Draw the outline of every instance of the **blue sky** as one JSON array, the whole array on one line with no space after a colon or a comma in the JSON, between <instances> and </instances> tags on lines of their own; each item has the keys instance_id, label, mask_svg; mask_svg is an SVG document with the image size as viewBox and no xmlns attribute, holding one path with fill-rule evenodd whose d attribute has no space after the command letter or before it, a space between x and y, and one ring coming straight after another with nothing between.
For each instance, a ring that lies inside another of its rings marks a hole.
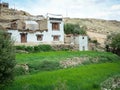
<instances>
[{"instance_id":1,"label":"blue sky","mask_svg":"<svg viewBox=\"0 0 120 90\"><path fill-rule=\"evenodd\" d=\"M120 0L1 0L4 2L8 2L10 4L10 8L14 8L14 4L15 6L15 8L19 10L24 10L28 12L33 15L45 15L46 13L61 14L65 17L68 16L66 17L81 18L96 18L100 19L115 20L119 20L120 22Z\"/></svg>"}]
</instances>

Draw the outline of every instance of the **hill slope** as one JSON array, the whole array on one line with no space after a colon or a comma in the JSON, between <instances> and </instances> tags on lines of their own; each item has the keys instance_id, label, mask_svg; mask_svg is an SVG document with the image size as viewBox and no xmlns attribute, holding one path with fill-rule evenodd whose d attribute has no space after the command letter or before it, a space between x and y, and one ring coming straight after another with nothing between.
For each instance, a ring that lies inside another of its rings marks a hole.
<instances>
[{"instance_id":1,"label":"hill slope","mask_svg":"<svg viewBox=\"0 0 120 90\"><path fill-rule=\"evenodd\" d=\"M118 21L113 20L109 20L95 19L91 19L85 18L87 19L73 18L66 18L64 19L65 23L69 23L78 24L81 26L85 26L88 32L89 31L103 34L116 33L120 32L120 22Z\"/></svg>"}]
</instances>

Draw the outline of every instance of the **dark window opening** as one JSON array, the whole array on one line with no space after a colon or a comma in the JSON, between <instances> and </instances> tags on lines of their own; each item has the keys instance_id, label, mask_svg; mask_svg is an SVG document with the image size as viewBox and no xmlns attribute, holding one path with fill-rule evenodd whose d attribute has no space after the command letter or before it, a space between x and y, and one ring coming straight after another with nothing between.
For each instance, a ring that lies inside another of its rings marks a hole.
<instances>
[{"instance_id":1,"label":"dark window opening","mask_svg":"<svg viewBox=\"0 0 120 90\"><path fill-rule=\"evenodd\" d=\"M59 41L60 37L60 36L55 35L54 37L53 35L53 41Z\"/></svg>"},{"instance_id":2,"label":"dark window opening","mask_svg":"<svg viewBox=\"0 0 120 90\"><path fill-rule=\"evenodd\" d=\"M36 35L37 37L37 41L42 41L43 39L43 35Z\"/></svg>"},{"instance_id":3,"label":"dark window opening","mask_svg":"<svg viewBox=\"0 0 120 90\"><path fill-rule=\"evenodd\" d=\"M59 30L60 26L59 28L59 23L52 23L52 30Z\"/></svg>"}]
</instances>

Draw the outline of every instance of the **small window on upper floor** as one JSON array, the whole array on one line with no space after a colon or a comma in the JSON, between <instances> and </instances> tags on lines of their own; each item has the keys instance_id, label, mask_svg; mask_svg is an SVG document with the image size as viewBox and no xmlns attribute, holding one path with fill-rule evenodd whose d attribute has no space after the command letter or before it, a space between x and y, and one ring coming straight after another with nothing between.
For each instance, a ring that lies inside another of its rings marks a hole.
<instances>
[{"instance_id":1,"label":"small window on upper floor","mask_svg":"<svg viewBox=\"0 0 120 90\"><path fill-rule=\"evenodd\" d=\"M43 39L43 35L39 34L35 36L37 36L37 41L42 41Z\"/></svg>"},{"instance_id":2,"label":"small window on upper floor","mask_svg":"<svg viewBox=\"0 0 120 90\"><path fill-rule=\"evenodd\" d=\"M52 23L52 30L60 30L60 24L58 23Z\"/></svg>"}]
</instances>

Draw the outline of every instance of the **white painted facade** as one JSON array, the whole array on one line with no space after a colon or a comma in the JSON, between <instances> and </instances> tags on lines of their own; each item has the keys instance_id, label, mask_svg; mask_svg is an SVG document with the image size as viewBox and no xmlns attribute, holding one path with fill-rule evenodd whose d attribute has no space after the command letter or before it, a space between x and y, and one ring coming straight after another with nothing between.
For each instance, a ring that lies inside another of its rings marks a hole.
<instances>
[{"instance_id":1,"label":"white painted facade","mask_svg":"<svg viewBox=\"0 0 120 90\"><path fill-rule=\"evenodd\" d=\"M15 45L31 45L46 44L64 44L64 27L63 29L64 24L62 18L60 19L62 20L58 20L55 18L53 18L57 20L53 20L49 19L52 18L48 16L47 19L47 30L42 31L38 30L35 31L35 28L33 30L33 32L31 32L24 30L8 30L8 33L11 33L11 38L15 41ZM27 27L25 28L29 28L30 27L31 29L34 27L38 27L36 25L38 24L34 23L32 21L31 20L29 24L29 21L25 22L28 23ZM59 23L59 30L52 30L52 23ZM21 34L26 34L27 39L26 42L22 43L24 42L21 42ZM42 40L38 40L37 37L37 35L42 35ZM54 36L57 36L58 38L58 40L54 40ZM33 24L33 27L32 26L32 22Z\"/></svg>"},{"instance_id":2,"label":"white painted facade","mask_svg":"<svg viewBox=\"0 0 120 90\"><path fill-rule=\"evenodd\" d=\"M79 50L82 51L87 51L88 49L88 37L86 36L78 35L80 36L76 36L75 39L75 44L78 45L79 45Z\"/></svg>"},{"instance_id":3,"label":"white painted facade","mask_svg":"<svg viewBox=\"0 0 120 90\"><path fill-rule=\"evenodd\" d=\"M79 50L82 51L87 51L88 49L88 37L86 36L79 36Z\"/></svg>"}]
</instances>

